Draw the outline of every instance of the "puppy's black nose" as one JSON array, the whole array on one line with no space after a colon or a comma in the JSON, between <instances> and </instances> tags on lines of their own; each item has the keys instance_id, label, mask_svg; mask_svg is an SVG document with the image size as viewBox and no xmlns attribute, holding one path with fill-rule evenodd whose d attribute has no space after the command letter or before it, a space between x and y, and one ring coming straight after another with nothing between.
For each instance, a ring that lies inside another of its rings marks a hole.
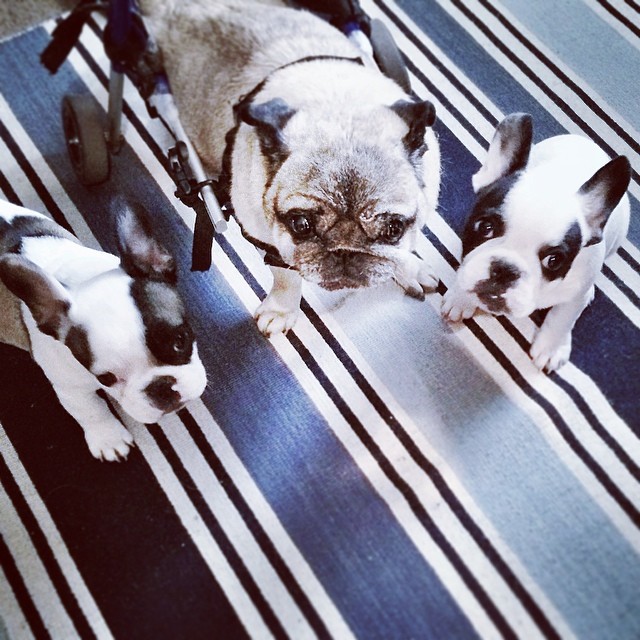
<instances>
[{"instance_id":1,"label":"puppy's black nose","mask_svg":"<svg viewBox=\"0 0 640 640\"><path fill-rule=\"evenodd\" d=\"M500 287L504 290L514 283L519 278L521 274L520 270L514 265L502 260L496 259L491 262L489 270L489 279L492 284Z\"/></svg>"},{"instance_id":2,"label":"puppy's black nose","mask_svg":"<svg viewBox=\"0 0 640 640\"><path fill-rule=\"evenodd\" d=\"M179 409L182 405L182 399L179 393L172 388L176 384L177 380L172 376L159 376L154 379L144 390L151 403L157 408L167 413Z\"/></svg>"}]
</instances>

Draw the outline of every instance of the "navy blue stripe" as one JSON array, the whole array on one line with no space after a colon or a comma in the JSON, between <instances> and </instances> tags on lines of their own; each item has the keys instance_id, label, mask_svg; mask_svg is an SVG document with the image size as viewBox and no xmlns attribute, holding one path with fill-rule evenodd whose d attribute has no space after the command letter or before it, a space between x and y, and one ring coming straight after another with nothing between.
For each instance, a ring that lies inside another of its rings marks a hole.
<instances>
[{"instance_id":1,"label":"navy blue stripe","mask_svg":"<svg viewBox=\"0 0 640 640\"><path fill-rule=\"evenodd\" d=\"M16 565L10 550L6 544L2 535L0 533L0 565L8 581L8 585L12 590L18 604L27 622L32 633L37 640L50 640L50 636Z\"/></svg>"},{"instance_id":2,"label":"navy blue stripe","mask_svg":"<svg viewBox=\"0 0 640 640\"><path fill-rule=\"evenodd\" d=\"M56 560L44 534L37 520L29 507L3 457L0 455L0 484L2 484L27 532L36 551L76 631L83 638L96 638L95 634L87 621Z\"/></svg>"},{"instance_id":3,"label":"navy blue stripe","mask_svg":"<svg viewBox=\"0 0 640 640\"><path fill-rule=\"evenodd\" d=\"M236 486L219 458L191 414L185 409L178 414L192 439L207 462L220 484L248 527L256 541L283 583L319 638L329 638L330 634L324 623L315 610L312 604L296 580L239 490Z\"/></svg>"}]
</instances>

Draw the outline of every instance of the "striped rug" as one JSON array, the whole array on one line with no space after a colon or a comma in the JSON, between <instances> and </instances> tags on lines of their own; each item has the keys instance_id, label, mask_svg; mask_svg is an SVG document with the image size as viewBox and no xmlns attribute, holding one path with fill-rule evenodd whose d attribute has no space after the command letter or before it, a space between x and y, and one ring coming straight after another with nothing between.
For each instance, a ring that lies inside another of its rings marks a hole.
<instances>
[{"instance_id":1,"label":"striped rug","mask_svg":"<svg viewBox=\"0 0 640 640\"><path fill-rule=\"evenodd\" d=\"M435 266L445 288L451 284L460 251L459 232L472 195L470 182L499 119L511 111L532 113L536 140L565 131L588 135L611 154L626 154L633 164L630 236L598 278L596 298L577 323L571 362L553 376L536 372L527 354L535 323L480 316L453 332L439 319L440 292L419 303L392 286L350 295L328 295L310 287L304 289L303 315L293 332L267 340L258 333L251 316L270 283L269 271L235 226L215 242L211 271L189 272L193 215L174 198L164 155L172 143L159 121L150 119L138 94L127 84L125 111L126 147L114 160L109 183L88 189L78 184L67 157L59 112L63 94L89 93L105 106L108 67L100 39L101 22L92 22L58 74L51 77L38 62L54 22L0 43L0 197L48 214L71 229L88 245L114 250L111 221L104 214L110 191L139 196L156 211L157 232L179 258L182 285L211 382L201 400L156 425L129 424L137 446L125 464L98 463L89 455L80 428L62 410L46 380L24 351L0 345L0 638L115 638L126 640L273 638L397 639L544 638L638 639L640 635L640 109L640 5L634 0L362 0L366 14L385 21L406 57L414 91L436 103L444 172L440 212L426 230L418 251Z\"/></svg>"}]
</instances>

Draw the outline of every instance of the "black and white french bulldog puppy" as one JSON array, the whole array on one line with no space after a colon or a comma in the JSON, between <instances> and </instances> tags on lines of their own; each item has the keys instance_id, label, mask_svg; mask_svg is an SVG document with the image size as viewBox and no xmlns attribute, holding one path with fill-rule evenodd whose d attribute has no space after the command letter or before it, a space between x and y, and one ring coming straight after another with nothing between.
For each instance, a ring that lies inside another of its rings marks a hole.
<instances>
[{"instance_id":1,"label":"black and white french bulldog puppy","mask_svg":"<svg viewBox=\"0 0 640 640\"><path fill-rule=\"evenodd\" d=\"M532 146L532 118L527 114L508 115L497 127L483 166L472 178L476 199L464 228L462 240L462 260L454 284L443 297L442 313L446 319L456 322L469 318L478 311L524 317L539 309L549 310L533 341L530 354L538 368L553 372L568 361L571 349L571 333L575 322L594 296L594 283L605 259L617 250L627 233L630 211L627 191L631 173L629 161L623 155L611 160L593 141L577 135L559 135Z\"/></svg>"},{"instance_id":2,"label":"black and white french bulldog puppy","mask_svg":"<svg viewBox=\"0 0 640 640\"><path fill-rule=\"evenodd\" d=\"M430 267L413 253L417 236L437 202L440 179L439 145L431 127L436 115L432 104L407 95L398 84L383 75L368 57L337 29L306 11L248 1L222 2L199 0L143 0L142 5L149 29L160 48L184 126L207 170L229 181L231 205L246 237L265 252L274 276L273 287L256 312L259 329L267 335L291 329L299 312L302 278L330 290L365 287L393 278L408 294L420 298L438 284Z\"/></svg>"},{"instance_id":3,"label":"black and white french bulldog puppy","mask_svg":"<svg viewBox=\"0 0 640 640\"><path fill-rule=\"evenodd\" d=\"M83 429L90 451L96 458L113 461L125 458L133 441L132 436L114 416L103 398L106 394L134 419L144 423L152 423L201 395L206 385L206 376L183 304L176 288L176 271L173 257L149 233L149 222L139 206L129 207L119 204L118 241L120 257L83 246L67 231L41 214L0 200L0 280L22 303L22 318L27 330L32 355L50 381L62 405Z\"/></svg>"}]
</instances>

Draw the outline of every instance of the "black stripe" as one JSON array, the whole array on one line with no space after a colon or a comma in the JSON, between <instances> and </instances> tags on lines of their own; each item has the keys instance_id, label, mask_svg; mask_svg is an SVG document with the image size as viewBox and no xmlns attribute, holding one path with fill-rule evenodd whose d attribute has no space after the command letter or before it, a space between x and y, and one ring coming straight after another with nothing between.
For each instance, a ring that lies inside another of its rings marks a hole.
<instances>
[{"instance_id":1,"label":"black stripe","mask_svg":"<svg viewBox=\"0 0 640 640\"><path fill-rule=\"evenodd\" d=\"M81 638L95 638L96 636L79 606L78 602L60 568L44 534L36 518L30 509L3 457L0 455L0 481L13 504L15 509L30 537L31 541L39 556L59 597L62 604L66 610L72 623Z\"/></svg>"},{"instance_id":2,"label":"black stripe","mask_svg":"<svg viewBox=\"0 0 640 640\"><path fill-rule=\"evenodd\" d=\"M329 631L282 558L268 535L265 531L224 466L193 417L185 408L177 414L185 426L192 439L203 456L229 498L241 516L256 541L283 583L319 638L330 638Z\"/></svg>"},{"instance_id":3,"label":"black stripe","mask_svg":"<svg viewBox=\"0 0 640 640\"><path fill-rule=\"evenodd\" d=\"M2 171L0 169L0 189L3 193L6 200L18 206L23 206L22 202Z\"/></svg>"},{"instance_id":4,"label":"black stripe","mask_svg":"<svg viewBox=\"0 0 640 640\"><path fill-rule=\"evenodd\" d=\"M625 283L614 273L610 267L604 264L602 270L603 274L629 299L631 303L640 308L640 297Z\"/></svg>"},{"instance_id":5,"label":"black stripe","mask_svg":"<svg viewBox=\"0 0 640 640\"><path fill-rule=\"evenodd\" d=\"M453 4L515 65L559 107L594 140L598 142L612 157L619 154L581 118L573 111L567 103L554 93L548 85L538 76L506 45L469 9L459 0L452 0ZM621 127L607 115L587 93L578 86L551 61L538 50L520 33L493 7L485 0L478 0L506 29L568 87L602 120L622 139L636 152L640 152L640 145ZM635 182L640 183L640 176L636 171L632 170Z\"/></svg>"},{"instance_id":6,"label":"black stripe","mask_svg":"<svg viewBox=\"0 0 640 640\"><path fill-rule=\"evenodd\" d=\"M0 137L14 157L22 170L39 195L43 203L52 216L55 221L68 231L73 234L73 231L64 214L46 188L44 184L33 168L20 148L4 124L0 119Z\"/></svg>"},{"instance_id":7,"label":"black stripe","mask_svg":"<svg viewBox=\"0 0 640 640\"><path fill-rule=\"evenodd\" d=\"M624 0L626 4L636 11L640 13L640 5L639 5L633 0Z\"/></svg>"},{"instance_id":8,"label":"black stripe","mask_svg":"<svg viewBox=\"0 0 640 640\"><path fill-rule=\"evenodd\" d=\"M266 625L275 638L288 639L287 634L257 585L238 553L207 504L203 496L192 480L177 454L160 426L156 424L148 426L148 430L171 467L179 482L223 553L246 592L255 605Z\"/></svg>"},{"instance_id":9,"label":"black stripe","mask_svg":"<svg viewBox=\"0 0 640 640\"><path fill-rule=\"evenodd\" d=\"M6 544L2 535L0 533L0 565L12 590L18 604L23 614L26 619L33 634L39 640L48 640L51 638L22 578L10 550Z\"/></svg>"},{"instance_id":10,"label":"black stripe","mask_svg":"<svg viewBox=\"0 0 640 640\"><path fill-rule=\"evenodd\" d=\"M618 253L623 260L637 273L640 273L640 264L629 254L627 250L622 247L618 248Z\"/></svg>"},{"instance_id":11,"label":"black stripe","mask_svg":"<svg viewBox=\"0 0 640 640\"><path fill-rule=\"evenodd\" d=\"M597 0L600 5L604 8L614 17L631 31L635 35L640 38L640 29L630 20L626 16L620 12L608 2L605 0Z\"/></svg>"}]
</instances>

